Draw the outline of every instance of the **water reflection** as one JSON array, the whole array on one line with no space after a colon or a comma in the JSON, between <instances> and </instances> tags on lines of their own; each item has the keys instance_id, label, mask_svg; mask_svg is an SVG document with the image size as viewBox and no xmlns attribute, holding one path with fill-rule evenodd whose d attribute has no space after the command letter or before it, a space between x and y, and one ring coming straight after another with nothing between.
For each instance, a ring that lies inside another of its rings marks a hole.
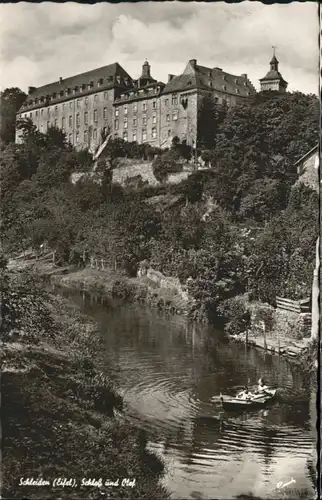
<instances>
[{"instance_id":1,"label":"water reflection","mask_svg":"<svg viewBox=\"0 0 322 500\"><path fill-rule=\"evenodd\" d=\"M171 491L173 498L236 498L241 494L265 499L280 498L298 498L304 494L309 498L313 494L312 483L307 463L312 451L314 435L312 398L315 392L296 370L279 357L266 354L262 351L229 344L224 340L222 332L202 325L189 324L184 318L161 315L137 306L114 305L110 308L91 301L85 301L84 310L95 317L101 327L102 343L102 354L108 366L113 368L119 384L123 390L130 417L136 424L149 432L150 448L164 457L167 467L164 483ZM263 375L268 384L279 388L279 396L275 404L264 410L234 415L224 413L219 402L210 402L211 398L221 392L233 393L241 386L254 383ZM290 490L290 495L275 488L280 481L288 481L293 477L296 482L296 489Z\"/></svg>"}]
</instances>

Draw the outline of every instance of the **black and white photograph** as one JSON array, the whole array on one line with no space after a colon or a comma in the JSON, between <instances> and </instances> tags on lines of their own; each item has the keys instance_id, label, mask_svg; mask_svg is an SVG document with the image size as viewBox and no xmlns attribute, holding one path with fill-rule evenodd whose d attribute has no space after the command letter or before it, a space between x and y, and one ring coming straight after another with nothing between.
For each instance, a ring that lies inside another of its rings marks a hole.
<instances>
[{"instance_id":1,"label":"black and white photograph","mask_svg":"<svg viewBox=\"0 0 322 500\"><path fill-rule=\"evenodd\" d=\"M8 500L317 500L321 494L320 451L320 236L320 7L317 1L289 3L153 1L115 3L33 2L1 3L0 8L0 170L1 423L1 499Z\"/></svg>"}]
</instances>

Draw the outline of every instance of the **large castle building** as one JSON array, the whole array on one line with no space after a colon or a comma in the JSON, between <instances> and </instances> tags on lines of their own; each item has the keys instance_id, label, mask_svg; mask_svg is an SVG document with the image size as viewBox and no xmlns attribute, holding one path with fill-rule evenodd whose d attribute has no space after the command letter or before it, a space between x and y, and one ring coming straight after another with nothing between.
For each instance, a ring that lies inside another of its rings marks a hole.
<instances>
[{"instance_id":1,"label":"large castle building","mask_svg":"<svg viewBox=\"0 0 322 500\"><path fill-rule=\"evenodd\" d=\"M119 137L131 142L146 143L159 148L169 147L174 136L192 146L196 145L198 129L198 112L203 96L212 95L215 102L232 106L257 92L246 74L232 75L217 67L211 68L199 65L196 59L191 59L181 75L169 75L167 84L152 78L150 64L146 60L142 67L141 75L136 81L117 63L106 66L65 79L61 78L55 82L38 88L29 87L28 96L17 115L17 119L30 118L39 131L45 133L50 126L56 126L64 131L69 142L79 149L86 148L95 151L109 137ZM262 89L276 89L276 81L279 89L285 89L287 84L278 72L278 61L271 60L271 70L261 82ZM15 140L19 143L19 129Z\"/></svg>"}]
</instances>

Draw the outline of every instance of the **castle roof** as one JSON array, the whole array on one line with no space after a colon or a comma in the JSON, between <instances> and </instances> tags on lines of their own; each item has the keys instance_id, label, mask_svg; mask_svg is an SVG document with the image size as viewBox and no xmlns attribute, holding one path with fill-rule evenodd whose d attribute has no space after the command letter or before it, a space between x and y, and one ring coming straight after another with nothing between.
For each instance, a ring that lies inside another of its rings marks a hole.
<instances>
[{"instance_id":1,"label":"castle roof","mask_svg":"<svg viewBox=\"0 0 322 500\"><path fill-rule=\"evenodd\" d=\"M62 78L49 84L33 89L27 98L19 112L25 111L25 108L31 109L50 104L45 100L51 97L52 103L67 100L92 93L98 90L102 90L115 87L124 87L132 85L132 78L117 62L115 63L63 79Z\"/></svg>"},{"instance_id":2,"label":"castle roof","mask_svg":"<svg viewBox=\"0 0 322 500\"><path fill-rule=\"evenodd\" d=\"M196 60L190 60L183 74L173 77L164 88L163 94L193 89L208 90L215 90L244 97L251 95L257 92L245 74L237 76L223 71L221 68L211 68L199 65L198 66Z\"/></svg>"},{"instance_id":3,"label":"castle roof","mask_svg":"<svg viewBox=\"0 0 322 500\"><path fill-rule=\"evenodd\" d=\"M134 86L129 89L125 90L122 94L115 98L114 105L122 104L139 100L144 100L155 97L158 97L161 92L165 86L163 82L155 80L148 84L144 86L139 86L139 80L133 80Z\"/></svg>"},{"instance_id":4,"label":"castle roof","mask_svg":"<svg viewBox=\"0 0 322 500\"><path fill-rule=\"evenodd\" d=\"M283 78L280 72L274 69L269 71L268 72L265 77L261 78L260 81L271 80L280 80L281 83L287 85L287 83Z\"/></svg>"}]
</instances>

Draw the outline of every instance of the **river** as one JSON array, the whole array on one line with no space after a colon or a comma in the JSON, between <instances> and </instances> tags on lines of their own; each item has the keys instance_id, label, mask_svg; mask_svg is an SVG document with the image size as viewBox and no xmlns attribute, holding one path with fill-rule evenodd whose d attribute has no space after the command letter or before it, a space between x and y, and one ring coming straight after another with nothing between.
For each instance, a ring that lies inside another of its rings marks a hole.
<instances>
[{"instance_id":1,"label":"river","mask_svg":"<svg viewBox=\"0 0 322 500\"><path fill-rule=\"evenodd\" d=\"M137 305L111 303L107 306L74 294L72 298L81 303L83 311L99 323L102 341L102 356L121 389L126 406L126 413L135 424L148 432L150 450L162 457L166 465L163 483L170 492L173 499L235 499L240 498L283 499L314 498L309 462L315 444L314 429L316 420L314 383L305 379L298 370L281 357L252 348L228 343L221 331L208 326L189 323L186 319L178 316L171 317ZM234 415L225 413L221 408L220 401L210 402L211 398L221 393L232 394L243 384L253 385L264 375L267 385L280 387L275 404L263 410Z\"/></svg>"}]
</instances>

